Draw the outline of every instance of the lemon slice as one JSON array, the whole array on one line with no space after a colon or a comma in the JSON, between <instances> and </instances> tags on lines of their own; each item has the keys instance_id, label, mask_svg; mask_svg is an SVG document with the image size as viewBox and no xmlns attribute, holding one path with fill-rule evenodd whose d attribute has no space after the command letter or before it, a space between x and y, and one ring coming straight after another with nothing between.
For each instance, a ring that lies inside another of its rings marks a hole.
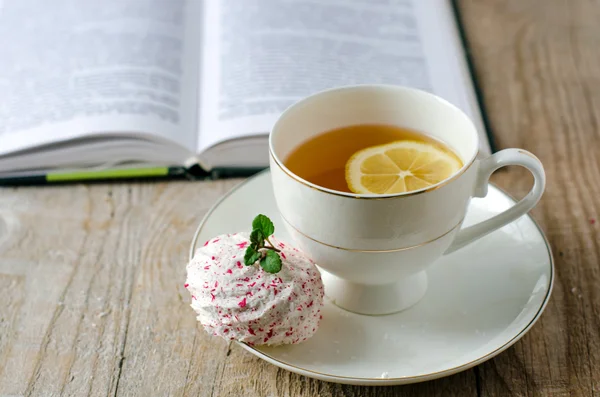
<instances>
[{"instance_id":1,"label":"lemon slice","mask_svg":"<svg viewBox=\"0 0 600 397\"><path fill-rule=\"evenodd\" d=\"M347 162L345 175L348 186L351 191L358 194L395 194L419 190L436 184L451 176L462 167L460 160L455 156L429 143L414 141L398 141L387 144L365 148L355 153Z\"/></svg>"}]
</instances>

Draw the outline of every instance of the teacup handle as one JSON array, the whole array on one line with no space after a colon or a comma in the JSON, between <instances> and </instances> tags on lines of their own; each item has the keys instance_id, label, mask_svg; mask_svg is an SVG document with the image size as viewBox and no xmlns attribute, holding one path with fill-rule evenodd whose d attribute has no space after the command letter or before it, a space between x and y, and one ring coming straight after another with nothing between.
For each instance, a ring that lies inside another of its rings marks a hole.
<instances>
[{"instance_id":1,"label":"teacup handle","mask_svg":"<svg viewBox=\"0 0 600 397\"><path fill-rule=\"evenodd\" d=\"M445 253L448 254L461 248L503 226L514 221L531 210L537 204L543 193L545 186L545 173L542 165L538 158L529 152L521 149L505 149L494 154L480 161L473 197L486 197L488 190L488 185L489 179L493 172L502 167L510 165L516 165L525 167L533 174L534 182L532 189L526 196L513 206L505 211L486 220L460 230L451 245Z\"/></svg>"}]
</instances>

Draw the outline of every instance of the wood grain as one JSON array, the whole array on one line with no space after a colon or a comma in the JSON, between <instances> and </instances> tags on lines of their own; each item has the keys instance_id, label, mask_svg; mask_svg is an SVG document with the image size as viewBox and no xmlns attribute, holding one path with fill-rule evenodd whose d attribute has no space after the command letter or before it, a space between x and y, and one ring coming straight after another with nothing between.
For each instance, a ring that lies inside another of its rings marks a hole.
<instances>
[{"instance_id":1,"label":"wood grain","mask_svg":"<svg viewBox=\"0 0 600 397\"><path fill-rule=\"evenodd\" d=\"M600 107L600 3L591 1L500 0L494 1L467 0L459 2L476 67L497 141L500 147L521 147L534 152L545 165L548 181L544 197L533 213L550 240L555 258L557 276L551 301L540 321L520 342L503 354L479 367L482 396L520 395L527 396L600 396L600 156L600 132L598 128ZM495 182L518 197L524 195L530 186L525 171L518 169L496 175Z\"/></svg>"},{"instance_id":2,"label":"wood grain","mask_svg":"<svg viewBox=\"0 0 600 397\"><path fill-rule=\"evenodd\" d=\"M533 215L548 235L555 256L557 277L553 296L543 317L522 340L497 357L473 369L440 380L402 387L354 387L317 381L281 370L234 346L209 338L197 325L182 284L188 247L196 226L213 202L239 181L102 184L0 189L0 396L355 396L600 396L600 132L598 128L600 108L600 3L589 0L464 0L458 2L492 126L499 147L521 147L536 153L545 165L549 179L546 193ZM494 181L514 196L523 196L532 182L525 171L516 168L494 175Z\"/></svg>"},{"instance_id":3,"label":"wood grain","mask_svg":"<svg viewBox=\"0 0 600 397\"><path fill-rule=\"evenodd\" d=\"M420 390L427 395L476 396L474 372L467 372L437 381L404 388L358 388L317 381L293 374L266 363L236 346L211 338L198 326L189 304L189 297L183 286L187 253L193 232L204 214L217 199L239 181L197 183L125 184L8 189L0 189L0 300L0 395L54 396L113 395L169 396L174 395L205 396L370 396L413 395Z\"/></svg>"}]
</instances>

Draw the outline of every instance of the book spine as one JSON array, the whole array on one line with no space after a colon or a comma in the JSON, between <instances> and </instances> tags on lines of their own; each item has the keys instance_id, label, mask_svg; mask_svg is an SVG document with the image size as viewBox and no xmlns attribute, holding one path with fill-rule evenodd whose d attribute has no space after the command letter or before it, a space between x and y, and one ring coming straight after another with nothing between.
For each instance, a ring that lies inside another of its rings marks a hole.
<instances>
[{"instance_id":1,"label":"book spine","mask_svg":"<svg viewBox=\"0 0 600 397\"><path fill-rule=\"evenodd\" d=\"M482 91L476 74L474 62L462 20L460 9L458 4L458 0L450 0L455 18L460 38L464 51L470 76L472 80L476 98L481 112L481 116L488 139L490 147L492 153L496 152L497 148L490 124L485 105Z\"/></svg>"}]
</instances>

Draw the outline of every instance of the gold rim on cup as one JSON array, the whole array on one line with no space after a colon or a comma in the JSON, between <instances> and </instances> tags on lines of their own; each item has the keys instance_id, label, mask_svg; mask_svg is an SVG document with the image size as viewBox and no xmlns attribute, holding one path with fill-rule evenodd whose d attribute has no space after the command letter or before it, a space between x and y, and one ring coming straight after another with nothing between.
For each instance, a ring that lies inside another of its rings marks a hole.
<instances>
[{"instance_id":1,"label":"gold rim on cup","mask_svg":"<svg viewBox=\"0 0 600 397\"><path fill-rule=\"evenodd\" d=\"M322 245L332 248L351 252L370 253L387 253L398 252L412 249L420 247L436 241L444 237L461 226L465 218L462 219L454 226L448 231L441 235L425 242L410 246L406 247L392 249L376 250L353 249L336 246L320 241L311 237L297 229L297 228L281 214L280 215L281 219L298 233L310 240Z\"/></svg>"}]
</instances>

